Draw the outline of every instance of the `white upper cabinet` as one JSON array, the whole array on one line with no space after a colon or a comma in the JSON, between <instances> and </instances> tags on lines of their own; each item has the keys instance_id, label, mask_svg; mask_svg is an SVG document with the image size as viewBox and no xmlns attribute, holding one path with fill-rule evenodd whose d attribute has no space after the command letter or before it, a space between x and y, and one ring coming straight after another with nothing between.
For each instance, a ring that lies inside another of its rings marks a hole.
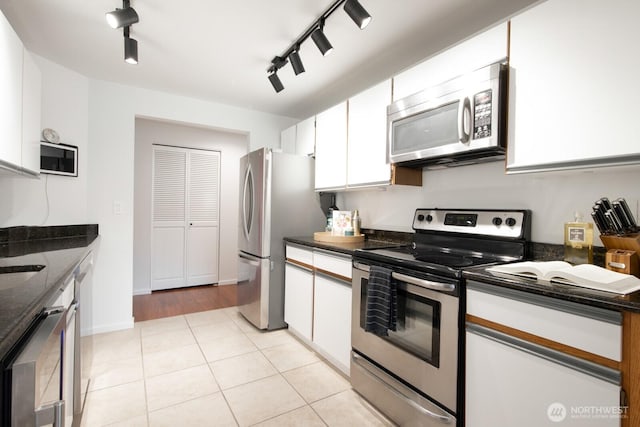
<instances>
[{"instance_id":1,"label":"white upper cabinet","mask_svg":"<svg viewBox=\"0 0 640 427\"><path fill-rule=\"evenodd\" d=\"M41 103L42 83L41 72L34 61L32 55L25 50L24 53L23 84L22 149L22 168L35 173L39 173L40 165L40 140L41 118Z\"/></svg>"},{"instance_id":2,"label":"white upper cabinet","mask_svg":"<svg viewBox=\"0 0 640 427\"><path fill-rule=\"evenodd\" d=\"M390 166L387 162L386 147L386 120L387 114L386 110L391 101L391 81L387 80L349 99L348 114L348 147L347 186L352 187L375 184L390 184L391 172Z\"/></svg>"},{"instance_id":3,"label":"white upper cabinet","mask_svg":"<svg viewBox=\"0 0 640 427\"><path fill-rule=\"evenodd\" d=\"M512 19L511 28L511 59L509 133L507 168L509 172L548 170L609 165L640 160L640 142L634 129L639 117L640 81L638 77L640 58L638 54L640 2L624 0L601 1L597 0L548 0Z\"/></svg>"},{"instance_id":4,"label":"white upper cabinet","mask_svg":"<svg viewBox=\"0 0 640 427\"><path fill-rule=\"evenodd\" d=\"M316 137L315 186L316 190L326 190L345 189L347 182L347 103L345 101L316 115Z\"/></svg>"},{"instance_id":5,"label":"white upper cabinet","mask_svg":"<svg viewBox=\"0 0 640 427\"><path fill-rule=\"evenodd\" d=\"M308 156L314 155L315 150L316 128L315 130L316 122L316 117L312 116L296 125L296 154Z\"/></svg>"},{"instance_id":6,"label":"white upper cabinet","mask_svg":"<svg viewBox=\"0 0 640 427\"><path fill-rule=\"evenodd\" d=\"M395 76L393 80L393 100L395 101L438 84L442 82L506 58L508 54L508 23L505 22L496 26L420 63L413 67Z\"/></svg>"},{"instance_id":7,"label":"white upper cabinet","mask_svg":"<svg viewBox=\"0 0 640 427\"><path fill-rule=\"evenodd\" d=\"M22 160L22 81L23 59L23 44L3 14L0 13L0 135L0 164L6 163L19 168Z\"/></svg>"},{"instance_id":8,"label":"white upper cabinet","mask_svg":"<svg viewBox=\"0 0 640 427\"><path fill-rule=\"evenodd\" d=\"M315 151L315 116L313 116L297 124L286 129L281 132L281 149L286 153L296 154L306 156L313 156Z\"/></svg>"},{"instance_id":9,"label":"white upper cabinet","mask_svg":"<svg viewBox=\"0 0 640 427\"><path fill-rule=\"evenodd\" d=\"M296 149L296 124L286 129L281 132L281 148L283 152L288 153L295 153Z\"/></svg>"}]
</instances>

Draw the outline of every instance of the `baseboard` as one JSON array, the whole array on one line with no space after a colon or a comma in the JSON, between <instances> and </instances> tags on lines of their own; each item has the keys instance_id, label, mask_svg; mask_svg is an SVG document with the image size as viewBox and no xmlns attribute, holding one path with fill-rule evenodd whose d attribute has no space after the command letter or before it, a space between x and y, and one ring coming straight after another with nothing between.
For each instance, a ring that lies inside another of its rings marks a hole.
<instances>
[{"instance_id":1,"label":"baseboard","mask_svg":"<svg viewBox=\"0 0 640 427\"><path fill-rule=\"evenodd\" d=\"M219 285L232 285L237 284L237 280L233 279L230 279L226 280L222 280L217 283Z\"/></svg>"},{"instance_id":2,"label":"baseboard","mask_svg":"<svg viewBox=\"0 0 640 427\"><path fill-rule=\"evenodd\" d=\"M142 295L148 295L152 293L151 289L141 289L137 290L134 290L133 292L133 296Z\"/></svg>"},{"instance_id":3,"label":"baseboard","mask_svg":"<svg viewBox=\"0 0 640 427\"><path fill-rule=\"evenodd\" d=\"M81 336L86 336L98 334L123 330L130 329L134 327L134 319L135 318L131 317L130 321L126 322L117 323L106 325L97 326L92 328L86 328L81 329Z\"/></svg>"}]
</instances>

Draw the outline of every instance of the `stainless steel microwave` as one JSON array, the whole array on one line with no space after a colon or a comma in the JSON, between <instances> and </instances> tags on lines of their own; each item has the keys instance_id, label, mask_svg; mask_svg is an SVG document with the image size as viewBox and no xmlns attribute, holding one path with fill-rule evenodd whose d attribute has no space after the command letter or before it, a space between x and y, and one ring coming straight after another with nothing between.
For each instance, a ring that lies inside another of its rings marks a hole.
<instances>
[{"instance_id":1,"label":"stainless steel microwave","mask_svg":"<svg viewBox=\"0 0 640 427\"><path fill-rule=\"evenodd\" d=\"M387 109L388 117L387 126L388 132L387 143L389 162L409 166L454 166L504 158L506 139L506 118L508 79L508 64L499 62L455 78L392 103Z\"/></svg>"}]
</instances>

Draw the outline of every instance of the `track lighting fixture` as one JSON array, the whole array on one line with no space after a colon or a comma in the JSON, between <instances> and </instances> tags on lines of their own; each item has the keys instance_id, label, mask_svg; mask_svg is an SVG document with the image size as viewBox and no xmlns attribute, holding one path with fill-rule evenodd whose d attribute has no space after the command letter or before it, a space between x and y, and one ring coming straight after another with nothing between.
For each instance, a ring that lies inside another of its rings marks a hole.
<instances>
[{"instance_id":1,"label":"track lighting fixture","mask_svg":"<svg viewBox=\"0 0 640 427\"><path fill-rule=\"evenodd\" d=\"M129 37L125 37L124 42L125 62L132 64L138 64L138 55L137 40Z\"/></svg>"},{"instance_id":2,"label":"track lighting fixture","mask_svg":"<svg viewBox=\"0 0 640 427\"><path fill-rule=\"evenodd\" d=\"M284 57L277 56L272 59L271 65L268 70L269 73L268 78L274 89L277 93L285 89L281 81L277 75L277 71L288 63L288 60Z\"/></svg>"},{"instance_id":3,"label":"track lighting fixture","mask_svg":"<svg viewBox=\"0 0 640 427\"><path fill-rule=\"evenodd\" d=\"M284 87L281 81L277 75L277 71L274 71L270 74L269 74L268 78L272 85L277 94L278 93L284 89Z\"/></svg>"},{"instance_id":4,"label":"track lighting fixture","mask_svg":"<svg viewBox=\"0 0 640 427\"><path fill-rule=\"evenodd\" d=\"M111 12L106 13L106 21L111 27L115 29L131 25L140 21L137 12L133 8L129 6L129 1L125 0L122 9L117 9Z\"/></svg>"},{"instance_id":5,"label":"track lighting fixture","mask_svg":"<svg viewBox=\"0 0 640 427\"><path fill-rule=\"evenodd\" d=\"M346 0L344 6L344 10L360 29L364 29L368 25L372 18L369 14L359 2L358 0Z\"/></svg>"},{"instance_id":6,"label":"track lighting fixture","mask_svg":"<svg viewBox=\"0 0 640 427\"><path fill-rule=\"evenodd\" d=\"M123 0L123 8L106 13L106 19L108 24L114 29L123 28L124 44L124 58L126 63L133 64L138 64L138 53L137 40L130 37L130 26L140 21L137 13L130 5L130 0Z\"/></svg>"},{"instance_id":7,"label":"track lighting fixture","mask_svg":"<svg viewBox=\"0 0 640 427\"><path fill-rule=\"evenodd\" d=\"M360 29L364 29L371 21L371 17L358 0L335 0L329 7L317 20L313 22L297 40L281 55L274 58L267 70L268 74L268 78L277 93L285 89L277 75L277 71L289 62L290 62L296 76L306 71L299 55L300 49L300 45L309 38L313 40L324 57L334 49L324 33L324 28L325 20L342 5L344 10Z\"/></svg>"},{"instance_id":8,"label":"track lighting fixture","mask_svg":"<svg viewBox=\"0 0 640 427\"><path fill-rule=\"evenodd\" d=\"M305 69L299 54L299 47L295 47L297 48L289 54L289 60L291 64L294 71L295 75L298 75L306 71L305 70Z\"/></svg>"},{"instance_id":9,"label":"track lighting fixture","mask_svg":"<svg viewBox=\"0 0 640 427\"><path fill-rule=\"evenodd\" d=\"M311 37L314 42L324 57L325 56L330 53L333 49L333 47L325 35L323 31L324 25L324 20L321 20L317 28L312 32Z\"/></svg>"}]
</instances>

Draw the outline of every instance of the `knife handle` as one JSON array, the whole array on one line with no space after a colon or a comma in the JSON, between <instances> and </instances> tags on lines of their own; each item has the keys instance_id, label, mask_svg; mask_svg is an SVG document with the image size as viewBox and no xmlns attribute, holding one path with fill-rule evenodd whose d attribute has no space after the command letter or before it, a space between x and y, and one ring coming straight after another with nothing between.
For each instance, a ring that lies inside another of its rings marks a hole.
<instances>
[{"instance_id":1,"label":"knife handle","mask_svg":"<svg viewBox=\"0 0 640 427\"><path fill-rule=\"evenodd\" d=\"M606 218L609 225L609 227L614 233L619 235L623 234L623 230L621 225L618 219L612 209L609 209L605 214L605 218Z\"/></svg>"},{"instance_id":2,"label":"knife handle","mask_svg":"<svg viewBox=\"0 0 640 427\"><path fill-rule=\"evenodd\" d=\"M604 208L604 212L606 212L613 208L612 207L610 200L606 197L602 197L597 203L599 202Z\"/></svg>"},{"instance_id":3,"label":"knife handle","mask_svg":"<svg viewBox=\"0 0 640 427\"><path fill-rule=\"evenodd\" d=\"M610 230L608 228L606 220L599 210L594 210L591 214L592 217L600 233L605 235L610 234Z\"/></svg>"},{"instance_id":4,"label":"knife handle","mask_svg":"<svg viewBox=\"0 0 640 427\"><path fill-rule=\"evenodd\" d=\"M628 218L625 212L618 201L612 201L612 209L619 221L623 229L627 232L632 232L631 222Z\"/></svg>"},{"instance_id":5,"label":"knife handle","mask_svg":"<svg viewBox=\"0 0 640 427\"><path fill-rule=\"evenodd\" d=\"M638 226L635 219L633 214L626 201L624 198L620 198L616 200L619 204L625 213L628 220L629 220L630 226L633 230L633 232L637 232L638 230Z\"/></svg>"}]
</instances>

